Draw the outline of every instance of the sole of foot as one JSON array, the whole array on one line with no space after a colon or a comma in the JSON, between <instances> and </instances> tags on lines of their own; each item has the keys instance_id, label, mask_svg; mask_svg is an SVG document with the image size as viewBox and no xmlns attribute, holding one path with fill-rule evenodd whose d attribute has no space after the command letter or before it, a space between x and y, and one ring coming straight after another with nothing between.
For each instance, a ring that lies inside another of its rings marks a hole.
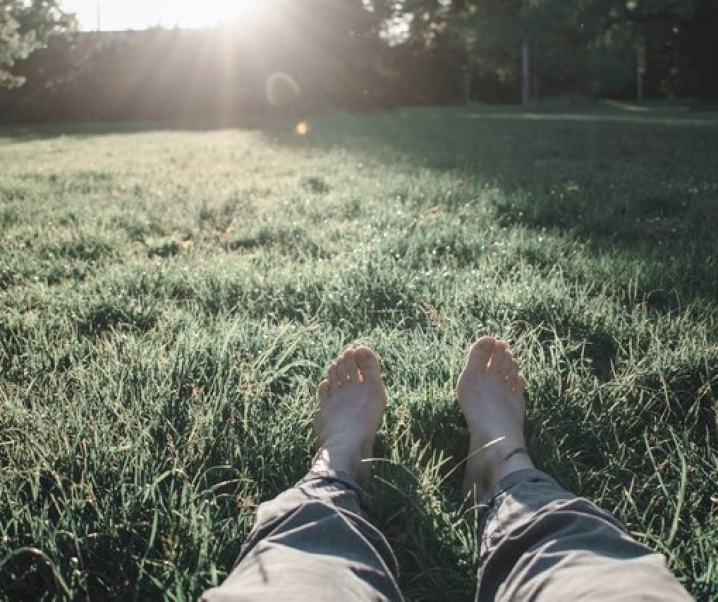
<instances>
[{"instance_id":1,"label":"sole of foot","mask_svg":"<svg viewBox=\"0 0 718 602\"><path fill-rule=\"evenodd\" d=\"M518 364L504 341L487 336L476 341L470 348L464 368L458 380L456 390L458 402L467 422L470 434L470 440L463 486L465 494L472 493L475 500L481 499L498 481L515 471L534 467L527 453L523 430L526 410L524 394L526 382L520 372Z\"/></svg>"}]
</instances>

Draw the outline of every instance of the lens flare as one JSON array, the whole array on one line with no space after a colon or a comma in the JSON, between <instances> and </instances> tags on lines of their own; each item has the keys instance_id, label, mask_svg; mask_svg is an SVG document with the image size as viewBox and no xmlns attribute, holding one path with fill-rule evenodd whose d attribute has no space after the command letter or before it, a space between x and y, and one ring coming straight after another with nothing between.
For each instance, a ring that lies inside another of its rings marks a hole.
<instances>
[{"instance_id":1,"label":"lens flare","mask_svg":"<svg viewBox=\"0 0 718 602\"><path fill-rule=\"evenodd\" d=\"M301 93L300 87L294 78L289 74L282 72L275 72L268 77L265 90L267 99L270 104L275 107L287 107L296 101L299 97Z\"/></svg>"}]
</instances>

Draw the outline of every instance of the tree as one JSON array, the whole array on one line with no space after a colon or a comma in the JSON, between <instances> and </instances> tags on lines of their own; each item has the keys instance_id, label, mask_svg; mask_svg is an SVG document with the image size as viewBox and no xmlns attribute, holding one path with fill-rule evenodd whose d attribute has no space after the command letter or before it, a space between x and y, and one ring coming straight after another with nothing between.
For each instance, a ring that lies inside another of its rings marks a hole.
<instances>
[{"instance_id":1,"label":"tree","mask_svg":"<svg viewBox=\"0 0 718 602\"><path fill-rule=\"evenodd\" d=\"M533 96L569 93L581 93L600 96L632 94L636 63L636 45L645 44L648 56L647 91L653 95L696 95L708 99L718 99L718 2L714 0L512 0L396 0L389 3L394 30L404 32L402 43L421 48L427 57L442 47L460 62L475 97L496 100L518 99L521 81L521 48L524 41L531 47L531 81Z\"/></svg>"},{"instance_id":2,"label":"tree","mask_svg":"<svg viewBox=\"0 0 718 602\"><path fill-rule=\"evenodd\" d=\"M694 0L694 12L689 29L690 47L693 61L696 71L698 96L702 99L712 101L718 101L718 4L713 0Z\"/></svg>"},{"instance_id":3,"label":"tree","mask_svg":"<svg viewBox=\"0 0 718 602\"><path fill-rule=\"evenodd\" d=\"M75 17L62 11L57 0L0 0L0 87L14 87L24 84L24 77L13 74L12 69L18 61L26 59L33 52L44 47L52 36L75 28Z\"/></svg>"}]
</instances>

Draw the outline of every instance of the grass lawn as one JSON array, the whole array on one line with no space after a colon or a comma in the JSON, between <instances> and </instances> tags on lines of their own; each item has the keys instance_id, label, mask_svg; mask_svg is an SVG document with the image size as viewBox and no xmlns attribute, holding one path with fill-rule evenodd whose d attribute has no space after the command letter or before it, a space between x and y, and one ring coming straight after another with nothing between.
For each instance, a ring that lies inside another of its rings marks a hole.
<instances>
[{"instance_id":1,"label":"grass lawn","mask_svg":"<svg viewBox=\"0 0 718 602\"><path fill-rule=\"evenodd\" d=\"M718 436L716 422L718 371L718 115L659 108L596 104L572 107L409 109L374 115L336 115L313 119L307 136L296 135L290 122L278 120L241 128L87 125L0 129L0 597L12 599L88 598L191 599L226 576L260 504L302 476L311 457L314 390L326 364L347 344L369 343L382 357L390 402L379 436L371 518L388 537L402 565L401 587L410 599L472 599L478 555L475 530L458 492L468 435L452 391L469 342L485 332L509 339L529 381L529 446L539 465L567 486L618 515L632 535L663 552L684 585L701 601L718 598Z\"/></svg>"}]
</instances>

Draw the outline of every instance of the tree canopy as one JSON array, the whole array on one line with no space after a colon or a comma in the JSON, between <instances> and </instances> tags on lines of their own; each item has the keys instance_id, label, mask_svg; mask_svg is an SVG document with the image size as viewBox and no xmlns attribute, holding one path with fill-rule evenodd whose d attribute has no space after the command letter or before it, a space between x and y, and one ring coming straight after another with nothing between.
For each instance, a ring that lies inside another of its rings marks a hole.
<instances>
[{"instance_id":1,"label":"tree canopy","mask_svg":"<svg viewBox=\"0 0 718 602\"><path fill-rule=\"evenodd\" d=\"M712 0L511 0L399 0L391 4L390 19L404 24L406 42L423 45L434 50L440 46L463 63L473 82L492 80L497 84L507 86L515 85L519 78L521 41L525 39L531 44L532 81L538 92L558 93L571 91L598 95L615 94L630 87L636 68L636 46L645 46L648 60L647 77L651 90L662 95L683 94L692 89L698 96L718 98L718 2Z\"/></svg>"},{"instance_id":2,"label":"tree canopy","mask_svg":"<svg viewBox=\"0 0 718 602\"><path fill-rule=\"evenodd\" d=\"M22 85L25 79L22 75L16 75L11 71L16 62L28 58L30 54L46 45L50 37L73 28L75 24L74 18L60 10L58 0L0 0L0 86L11 87Z\"/></svg>"}]
</instances>

